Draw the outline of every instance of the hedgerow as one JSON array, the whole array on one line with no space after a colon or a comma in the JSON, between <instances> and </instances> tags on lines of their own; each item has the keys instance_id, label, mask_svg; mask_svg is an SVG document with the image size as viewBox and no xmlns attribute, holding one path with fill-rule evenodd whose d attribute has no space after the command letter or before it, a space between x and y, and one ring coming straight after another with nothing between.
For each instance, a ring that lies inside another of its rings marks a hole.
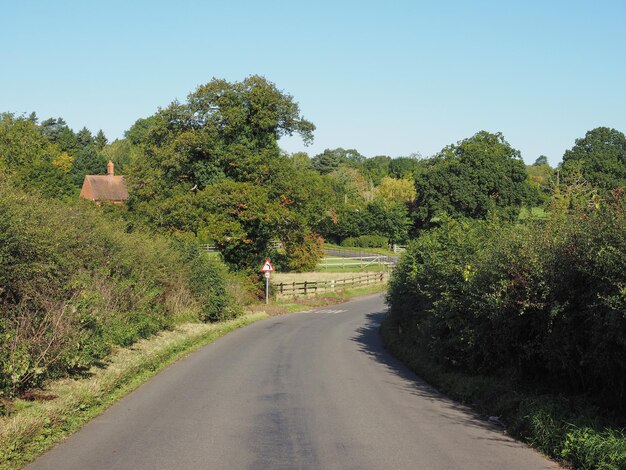
<instances>
[{"instance_id":1,"label":"hedgerow","mask_svg":"<svg viewBox=\"0 0 626 470\"><path fill-rule=\"evenodd\" d=\"M345 239L341 242L341 246L350 247L375 248L387 248L389 245L389 240L387 237L378 235L363 235L356 237L349 237Z\"/></svg>"},{"instance_id":2,"label":"hedgerow","mask_svg":"<svg viewBox=\"0 0 626 470\"><path fill-rule=\"evenodd\" d=\"M0 179L0 397L14 396L42 383L44 379L82 370L106 356L114 345L126 345L184 320L197 319L212 321L237 316L241 311L228 293L229 274L220 261L182 253L165 238L138 231L128 233L124 226L103 215L103 211L87 202L66 203L27 194L15 188L5 179Z\"/></svg>"},{"instance_id":3,"label":"hedgerow","mask_svg":"<svg viewBox=\"0 0 626 470\"><path fill-rule=\"evenodd\" d=\"M442 367L471 374L503 377L530 388L557 395L583 396L588 405L594 407L612 423L622 423L626 412L626 202L623 190L617 190L603 199L579 207L553 208L547 220L532 220L523 224L505 223L500 220L455 220L444 217L439 227L424 234L410 245L391 278L388 298L392 320L402 331L402 344L416 345ZM574 448L572 433L562 456L572 460ZM560 434L558 446L564 445Z\"/></svg>"},{"instance_id":4,"label":"hedgerow","mask_svg":"<svg viewBox=\"0 0 626 470\"><path fill-rule=\"evenodd\" d=\"M524 224L505 224L500 221L444 220L441 227L424 234L411 245L392 277L388 296L393 317L447 364L477 373L501 373L512 374L525 380L540 381L556 388L578 391L601 397L602 402L623 408L626 396L626 278L626 204L623 192L616 192L596 208L574 210L563 216L554 216L548 221L535 221Z\"/></svg>"}]
</instances>

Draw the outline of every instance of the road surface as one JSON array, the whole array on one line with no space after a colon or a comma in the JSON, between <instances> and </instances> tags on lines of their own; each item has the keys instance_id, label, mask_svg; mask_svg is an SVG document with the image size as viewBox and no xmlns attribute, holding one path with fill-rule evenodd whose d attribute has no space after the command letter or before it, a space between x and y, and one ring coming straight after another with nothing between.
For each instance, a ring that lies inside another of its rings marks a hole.
<instances>
[{"instance_id":1,"label":"road surface","mask_svg":"<svg viewBox=\"0 0 626 470\"><path fill-rule=\"evenodd\" d=\"M41 457L28 468L61 470L88 469L443 469L447 470L532 469L559 468L554 463L475 416L466 408L441 396L383 350L377 327L385 314L382 296L376 295L333 307L267 319L231 333L173 365L86 425L77 433Z\"/></svg>"}]
</instances>

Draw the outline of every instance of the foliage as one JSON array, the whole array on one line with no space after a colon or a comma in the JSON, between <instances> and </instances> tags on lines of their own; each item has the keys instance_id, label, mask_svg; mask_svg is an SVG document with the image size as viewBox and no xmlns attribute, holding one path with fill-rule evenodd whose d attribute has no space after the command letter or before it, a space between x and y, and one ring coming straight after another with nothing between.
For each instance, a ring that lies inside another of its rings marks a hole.
<instances>
[{"instance_id":1,"label":"foliage","mask_svg":"<svg viewBox=\"0 0 626 470\"><path fill-rule=\"evenodd\" d=\"M536 161L533 165L527 166L528 180L528 184L533 188L536 199L533 204L532 198L526 201L532 205L541 205L546 203L549 201L551 193L556 182L553 177L554 173L554 169L547 164L538 164Z\"/></svg>"},{"instance_id":2,"label":"foliage","mask_svg":"<svg viewBox=\"0 0 626 470\"><path fill-rule=\"evenodd\" d=\"M383 236L371 235L362 235L358 237L349 237L342 241L341 246L350 247L375 248L388 248L389 242L387 238Z\"/></svg>"},{"instance_id":3,"label":"foliage","mask_svg":"<svg viewBox=\"0 0 626 470\"><path fill-rule=\"evenodd\" d=\"M368 235L384 236L390 243L404 243L408 238L411 222L407 206L401 203L387 204L380 200L375 200L360 209L344 207L327 217L318 224L318 228L325 239L340 243L343 239Z\"/></svg>"},{"instance_id":4,"label":"foliage","mask_svg":"<svg viewBox=\"0 0 626 470\"><path fill-rule=\"evenodd\" d=\"M390 283L389 300L393 317L444 363L477 373L509 374L522 380L562 390L584 393L594 396L598 404L623 413L626 393L626 319L623 314L626 309L626 258L626 197L619 191L597 205L571 209L565 213L553 208L548 221L534 220L525 224L503 224L500 220L477 221L455 221L444 217L441 227L423 235L411 245L394 273Z\"/></svg>"},{"instance_id":5,"label":"foliage","mask_svg":"<svg viewBox=\"0 0 626 470\"><path fill-rule=\"evenodd\" d=\"M403 179L397 179L385 176L387 177L383 177L376 189L376 195L382 199L386 204L403 203L409 203L414 201L416 197L416 192L413 180Z\"/></svg>"},{"instance_id":6,"label":"foliage","mask_svg":"<svg viewBox=\"0 0 626 470\"><path fill-rule=\"evenodd\" d=\"M337 205L352 209L361 207L373 198L373 186L366 181L361 172L356 169L347 167L342 167L327 176L327 179L330 183L332 192L340 197L336 202Z\"/></svg>"},{"instance_id":7,"label":"foliage","mask_svg":"<svg viewBox=\"0 0 626 470\"><path fill-rule=\"evenodd\" d=\"M109 160L114 161L116 174L127 175L132 171L132 165L138 158L141 153L140 149L131 143L130 139L127 138L123 139L117 139L103 148L99 153L99 154L104 162L104 172L106 169L106 162Z\"/></svg>"},{"instance_id":8,"label":"foliage","mask_svg":"<svg viewBox=\"0 0 626 470\"><path fill-rule=\"evenodd\" d=\"M205 263L174 249L167 240L155 235L138 232L128 234L125 228L103 217L101 210L84 201L70 204L27 195L5 180L0 182L0 395L12 395L39 384L46 378L84 369L108 353L112 345L126 345L197 314L206 319L230 317L239 313L235 305L224 292L230 281L225 269L215 262ZM211 287L204 286L210 276ZM199 305L208 306L200 313Z\"/></svg>"},{"instance_id":9,"label":"foliage","mask_svg":"<svg viewBox=\"0 0 626 470\"><path fill-rule=\"evenodd\" d=\"M282 268L287 271L304 272L314 270L324 254L323 244L323 240L315 231L296 230L289 233L283 238L284 242L284 254L278 258Z\"/></svg>"},{"instance_id":10,"label":"foliage","mask_svg":"<svg viewBox=\"0 0 626 470\"><path fill-rule=\"evenodd\" d=\"M328 174L337 170L342 166L354 167L357 166L365 161L365 157L360 154L357 150L353 149L346 150L342 148L338 148L334 149L327 149L312 158L311 163L312 167L321 174Z\"/></svg>"},{"instance_id":11,"label":"foliage","mask_svg":"<svg viewBox=\"0 0 626 470\"><path fill-rule=\"evenodd\" d=\"M385 203L378 200L371 203L367 206L367 212L371 221L371 233L379 234L385 236L391 244L403 243L407 241L411 222L409 215L407 206L401 202L389 203Z\"/></svg>"},{"instance_id":12,"label":"foliage","mask_svg":"<svg viewBox=\"0 0 626 470\"><path fill-rule=\"evenodd\" d=\"M626 136L617 130L605 127L599 127L587 132L584 138L577 139L573 148L566 151L563 157L563 174L565 178L575 178L580 171L583 178L594 186L606 190L622 187L626 187Z\"/></svg>"},{"instance_id":13,"label":"foliage","mask_svg":"<svg viewBox=\"0 0 626 470\"><path fill-rule=\"evenodd\" d=\"M421 164L421 162L419 154L414 154L410 156L394 158L389 163L389 176L399 179L413 179L418 171Z\"/></svg>"},{"instance_id":14,"label":"foliage","mask_svg":"<svg viewBox=\"0 0 626 470\"><path fill-rule=\"evenodd\" d=\"M279 228L290 215L288 210L277 201L270 199L267 188L250 183L225 180L208 187L196 196L189 195L195 199L189 203L192 209L196 208L197 212L192 214L197 220L199 231L216 243L227 263L245 269L256 269L264 253L270 253L269 243L279 232Z\"/></svg>"},{"instance_id":15,"label":"foliage","mask_svg":"<svg viewBox=\"0 0 626 470\"><path fill-rule=\"evenodd\" d=\"M86 175L101 175L106 174L107 164L107 160L96 150L95 146L90 146L80 152L73 162L71 173L73 184L81 188Z\"/></svg>"},{"instance_id":16,"label":"foliage","mask_svg":"<svg viewBox=\"0 0 626 470\"><path fill-rule=\"evenodd\" d=\"M42 133L36 122L31 119L23 117L16 117L11 114L1 114L0 119L0 171L12 176L15 182L22 188L34 188L49 197L62 197L75 193L69 172L72 162L72 157L55 143L51 143Z\"/></svg>"},{"instance_id":17,"label":"foliage","mask_svg":"<svg viewBox=\"0 0 626 470\"><path fill-rule=\"evenodd\" d=\"M472 137L446 147L437 155L423 164L416 176L417 199L413 215L418 227L429 227L436 215L443 212L456 216L462 216L474 218L485 218L491 211L498 210L506 214L509 219L514 219L519 209L529 197L530 188L526 182L527 175L525 166L521 159L519 151L513 149L500 133L492 134L482 130Z\"/></svg>"},{"instance_id":18,"label":"foliage","mask_svg":"<svg viewBox=\"0 0 626 470\"><path fill-rule=\"evenodd\" d=\"M106 161L102 155L100 146L106 144L106 138L101 130L96 138L85 127L75 134L67 125L62 118L46 120L38 126L36 116L24 117L16 117L10 114L5 114L0 117L0 168L13 177L13 180L23 188L35 189L45 196L60 198L67 196L76 196L86 174L104 174L106 170Z\"/></svg>"},{"instance_id":19,"label":"foliage","mask_svg":"<svg viewBox=\"0 0 626 470\"><path fill-rule=\"evenodd\" d=\"M559 460L564 459L576 468L587 469L605 469L616 470L624 468L626 453L626 435L610 420L603 420L593 408L581 409L577 396L568 400L563 397L543 394L539 395L525 389L509 378L471 374L443 364L436 359L411 333L398 325L393 318L388 317L381 326L381 331L386 348L403 361L410 368L431 384L447 395L478 409L481 414L499 417L511 434L524 440L545 453Z\"/></svg>"},{"instance_id":20,"label":"foliage","mask_svg":"<svg viewBox=\"0 0 626 470\"><path fill-rule=\"evenodd\" d=\"M235 318L243 313L241 306L235 303L228 289L228 285L227 281L230 275L224 264L214 257L210 257L208 253L198 253L190 259L191 269L191 277L190 286L193 293L200 298L211 300L202 304L200 319L204 321L221 321Z\"/></svg>"},{"instance_id":21,"label":"foliage","mask_svg":"<svg viewBox=\"0 0 626 470\"><path fill-rule=\"evenodd\" d=\"M319 179L307 184L307 177L314 173L307 170L301 175L295 170L294 161L280 151L277 140L282 136L298 133L307 144L312 140L313 124L301 117L298 106L290 96L278 90L275 85L259 76L251 76L240 82L231 83L215 79L190 94L185 103L175 102L148 119L139 120L127 134L127 138L133 148L137 149L129 179L131 185L130 212L154 226L172 232L190 232L215 242L228 263L241 269L254 269L263 258L271 254L269 241L277 237L286 242L292 231L299 231L294 236L306 239L309 220L320 218L325 209L315 202L317 195L310 189L320 184ZM303 253L305 259L314 253Z\"/></svg>"}]
</instances>

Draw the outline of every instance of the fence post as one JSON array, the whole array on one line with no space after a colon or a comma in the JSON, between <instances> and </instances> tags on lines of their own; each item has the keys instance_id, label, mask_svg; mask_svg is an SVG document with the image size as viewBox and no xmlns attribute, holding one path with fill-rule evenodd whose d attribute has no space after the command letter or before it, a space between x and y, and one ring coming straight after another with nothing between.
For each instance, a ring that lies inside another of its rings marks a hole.
<instances>
[{"instance_id":1,"label":"fence post","mask_svg":"<svg viewBox=\"0 0 626 470\"><path fill-rule=\"evenodd\" d=\"M304 286L304 295L308 294L307 293L307 282L305 279Z\"/></svg>"},{"instance_id":2,"label":"fence post","mask_svg":"<svg viewBox=\"0 0 626 470\"><path fill-rule=\"evenodd\" d=\"M283 284L281 281L280 286L280 293L282 296L283 292Z\"/></svg>"}]
</instances>

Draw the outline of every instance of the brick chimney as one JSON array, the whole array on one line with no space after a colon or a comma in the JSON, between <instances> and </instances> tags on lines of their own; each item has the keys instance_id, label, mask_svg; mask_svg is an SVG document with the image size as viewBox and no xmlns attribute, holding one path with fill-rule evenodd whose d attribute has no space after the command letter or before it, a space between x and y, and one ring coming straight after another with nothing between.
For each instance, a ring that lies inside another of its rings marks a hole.
<instances>
[{"instance_id":1,"label":"brick chimney","mask_svg":"<svg viewBox=\"0 0 626 470\"><path fill-rule=\"evenodd\" d=\"M107 175L110 176L114 176L114 163L110 160L109 159L107 166Z\"/></svg>"}]
</instances>

